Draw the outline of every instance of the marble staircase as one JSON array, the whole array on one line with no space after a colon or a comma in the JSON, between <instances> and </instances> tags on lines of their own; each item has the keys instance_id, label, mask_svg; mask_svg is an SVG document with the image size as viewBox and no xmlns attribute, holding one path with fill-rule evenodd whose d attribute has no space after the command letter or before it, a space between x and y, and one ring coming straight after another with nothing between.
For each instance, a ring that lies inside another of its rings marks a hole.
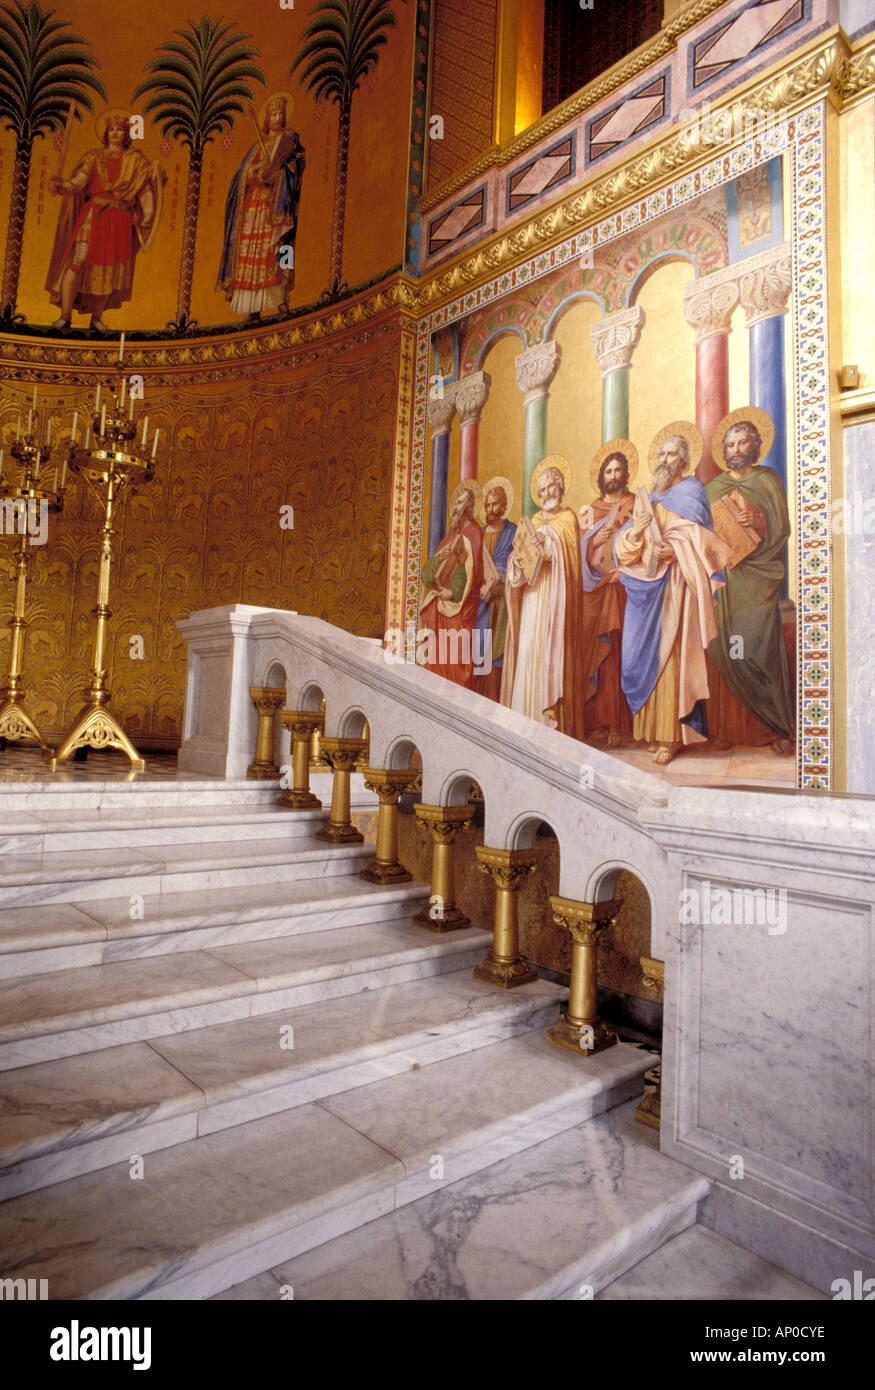
<instances>
[{"instance_id":1,"label":"marble staircase","mask_svg":"<svg viewBox=\"0 0 875 1390\"><path fill-rule=\"evenodd\" d=\"M4 1277L47 1278L50 1298L205 1298L266 1278L281 1265L298 1297L563 1298L602 1288L694 1223L709 1180L659 1153L653 1134L631 1120L650 1054L623 1044L584 1063L543 1040L565 993L546 981L504 994L471 978L488 940L478 929L433 936L410 922L427 889L420 883L381 888L356 876L372 846L330 847L312 837L325 812L292 816L275 806L275 785L182 781L163 785L5 785L0 793L0 1242ZM383 1278L387 1249L408 1250L411 1240L426 1261L411 1287L407 1269Z\"/></svg>"}]
</instances>

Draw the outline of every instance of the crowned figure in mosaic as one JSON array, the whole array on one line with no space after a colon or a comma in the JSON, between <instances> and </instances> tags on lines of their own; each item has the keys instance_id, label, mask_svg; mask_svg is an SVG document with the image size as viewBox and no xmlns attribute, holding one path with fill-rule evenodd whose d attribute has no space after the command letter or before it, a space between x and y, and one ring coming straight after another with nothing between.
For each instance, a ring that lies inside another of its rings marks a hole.
<instances>
[{"instance_id":1,"label":"crowned figure in mosaic","mask_svg":"<svg viewBox=\"0 0 875 1390\"><path fill-rule=\"evenodd\" d=\"M91 326L101 332L108 331L101 317L106 308L117 308L131 299L136 255L151 244L160 218L163 185L167 175L157 162L151 163L141 151L133 146L130 117L124 111L112 110L98 118L96 127L102 146L86 151L67 180L54 176L49 181L50 192L63 195L46 286L52 302L62 310L53 328L69 327L73 310L91 314Z\"/></svg>"},{"instance_id":2,"label":"crowned figure in mosaic","mask_svg":"<svg viewBox=\"0 0 875 1390\"><path fill-rule=\"evenodd\" d=\"M593 459L592 473L597 496L580 510L584 629L584 658L587 738L616 748L623 734L632 734L632 716L622 688L621 643L626 597L613 552L613 541L619 529L631 519L636 496L629 489L638 467L638 451L629 439L614 438L600 448Z\"/></svg>"},{"instance_id":3,"label":"crowned figure in mosaic","mask_svg":"<svg viewBox=\"0 0 875 1390\"><path fill-rule=\"evenodd\" d=\"M784 550L791 531L786 491L778 473L760 460L768 456L775 430L768 413L755 407L741 407L727 415L714 433L713 454L722 471L706 485L716 530L734 549L726 568L726 586L719 592L716 605L717 635L707 649L712 668L709 719L712 735L721 743L759 746L770 743L777 753L792 753L795 739L794 698L779 603L785 573Z\"/></svg>"},{"instance_id":4,"label":"crowned figure in mosaic","mask_svg":"<svg viewBox=\"0 0 875 1390\"><path fill-rule=\"evenodd\" d=\"M623 689L633 714L633 737L645 741L659 766L670 762L680 747L708 739L706 705L709 695L705 650L718 633L713 605L732 549L716 535L704 484L691 474L702 452L702 437L695 424L677 420L658 433L649 451L653 490L640 489L632 518L618 533L613 546L626 596L622 645Z\"/></svg>"},{"instance_id":5,"label":"crowned figure in mosaic","mask_svg":"<svg viewBox=\"0 0 875 1390\"><path fill-rule=\"evenodd\" d=\"M298 213L305 155L298 133L286 125L293 106L292 96L281 92L266 101L256 125L257 143L251 147L231 182L225 207L225 230L217 288L227 296L234 313L255 321L264 313L274 313L286 305L288 291L293 287Z\"/></svg>"}]
</instances>

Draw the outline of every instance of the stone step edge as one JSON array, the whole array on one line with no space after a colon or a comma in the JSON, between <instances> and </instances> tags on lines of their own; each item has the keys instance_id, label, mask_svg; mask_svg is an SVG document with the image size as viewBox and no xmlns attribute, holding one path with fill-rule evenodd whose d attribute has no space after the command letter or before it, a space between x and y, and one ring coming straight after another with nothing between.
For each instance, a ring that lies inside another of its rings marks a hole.
<instances>
[{"instance_id":1,"label":"stone step edge","mask_svg":"<svg viewBox=\"0 0 875 1390\"><path fill-rule=\"evenodd\" d=\"M344 1049L312 1066L249 1077L245 1093L240 1095L240 1085L208 1097L191 1081L190 1103L181 1109L177 1103L164 1114L160 1105L144 1120L132 1110L111 1133L62 1142L57 1137L8 1164L0 1150L0 1202L130 1159L130 1153L147 1154L192 1139L335 1096L368 1084L461 1055L525 1033L542 1031L556 1019L563 994L559 990L555 999L507 997L504 1009L481 1019L462 1019L427 1029L413 1030L379 1044ZM48 1159L57 1158L59 1167L64 1157L83 1160L73 1163L73 1171L48 1175L46 1180L23 1185L15 1179L25 1179ZM234 1119L234 1108L251 1107L252 1096L263 1099L257 1113ZM187 1119L195 1122L191 1133L167 1140L167 1134L182 1130ZM503 1036L493 1037L495 1028L507 1029ZM644 1065L639 1068L643 1083ZM204 1119L212 1121L203 1129ZM390 1061L398 1064L387 1070Z\"/></svg>"}]
</instances>

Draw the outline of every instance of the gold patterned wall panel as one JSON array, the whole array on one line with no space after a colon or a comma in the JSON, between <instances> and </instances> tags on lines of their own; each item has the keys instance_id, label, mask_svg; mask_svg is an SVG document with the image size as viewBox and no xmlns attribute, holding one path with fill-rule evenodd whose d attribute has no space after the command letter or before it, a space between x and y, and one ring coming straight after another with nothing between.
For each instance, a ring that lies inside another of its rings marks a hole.
<instances>
[{"instance_id":1,"label":"gold patterned wall panel","mask_svg":"<svg viewBox=\"0 0 875 1390\"><path fill-rule=\"evenodd\" d=\"M436 0L433 23L433 54L429 101L429 115L441 115L444 123L444 138L428 140L427 184L429 188L436 188L493 144L493 115L495 68L495 49L498 7L497 0L482 0L475 6L456 0Z\"/></svg>"},{"instance_id":2,"label":"gold patterned wall panel","mask_svg":"<svg viewBox=\"0 0 875 1390\"><path fill-rule=\"evenodd\" d=\"M382 634L399 347L396 324L383 324L363 347L336 348L332 360L313 368L257 363L242 367L233 385L191 384L146 386L150 426L159 426L163 439L154 480L126 501L118 521L110 600L112 707L129 734L145 748L174 747L180 738L186 651L175 624L195 610L239 602L311 613L356 634ZM80 706L90 661L100 518L84 483L69 484L63 518L51 518L47 544L33 547L25 667L29 708L40 728L52 736L69 724ZM72 409L84 412L93 399L93 388L73 394L43 387L57 433L69 432ZM31 396L25 383L4 395L0 432L8 453L20 404ZM0 662L6 663L12 587L6 582L0 590ZM0 539L0 567L11 578L12 539ZM293 507L292 529L281 527L282 507ZM143 659L137 659L135 637L142 637Z\"/></svg>"}]
</instances>

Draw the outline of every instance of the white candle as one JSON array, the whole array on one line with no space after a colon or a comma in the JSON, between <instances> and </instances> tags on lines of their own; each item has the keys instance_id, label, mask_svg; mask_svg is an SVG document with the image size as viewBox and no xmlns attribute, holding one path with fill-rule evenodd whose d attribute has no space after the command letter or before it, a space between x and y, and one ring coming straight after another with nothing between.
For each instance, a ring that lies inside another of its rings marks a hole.
<instances>
[{"instance_id":1,"label":"white candle","mask_svg":"<svg viewBox=\"0 0 875 1390\"><path fill-rule=\"evenodd\" d=\"M33 401L32 403L34 411L36 410L37 406L37 387L35 384L33 394Z\"/></svg>"},{"instance_id":2,"label":"white candle","mask_svg":"<svg viewBox=\"0 0 875 1390\"><path fill-rule=\"evenodd\" d=\"M71 443L75 443L77 435L78 411L74 411L73 416L71 439Z\"/></svg>"},{"instance_id":3,"label":"white candle","mask_svg":"<svg viewBox=\"0 0 875 1390\"><path fill-rule=\"evenodd\" d=\"M60 484L60 488L63 490L65 486L67 470L67 463L66 459L63 463Z\"/></svg>"},{"instance_id":4,"label":"white candle","mask_svg":"<svg viewBox=\"0 0 875 1390\"><path fill-rule=\"evenodd\" d=\"M147 440L148 421L149 417L145 415L143 422L143 429L141 447L145 448Z\"/></svg>"},{"instance_id":5,"label":"white candle","mask_svg":"<svg viewBox=\"0 0 875 1390\"><path fill-rule=\"evenodd\" d=\"M120 334L120 339L119 354L118 361L122 362L124 353L125 337L124 331Z\"/></svg>"},{"instance_id":6,"label":"white candle","mask_svg":"<svg viewBox=\"0 0 875 1390\"><path fill-rule=\"evenodd\" d=\"M46 446L50 446L51 441L52 425L52 421L50 416L47 423L46 438Z\"/></svg>"},{"instance_id":7,"label":"white candle","mask_svg":"<svg viewBox=\"0 0 875 1390\"><path fill-rule=\"evenodd\" d=\"M124 408L126 393L126 378L123 376L122 381L120 403L120 410Z\"/></svg>"},{"instance_id":8,"label":"white candle","mask_svg":"<svg viewBox=\"0 0 875 1390\"><path fill-rule=\"evenodd\" d=\"M96 390L95 402L94 407L94 413L96 414L100 407L100 403L101 387L99 383L98 384Z\"/></svg>"},{"instance_id":9,"label":"white candle","mask_svg":"<svg viewBox=\"0 0 875 1390\"><path fill-rule=\"evenodd\" d=\"M20 412L18 416L17 435L17 441L21 441L22 425L22 415Z\"/></svg>"},{"instance_id":10,"label":"white candle","mask_svg":"<svg viewBox=\"0 0 875 1390\"><path fill-rule=\"evenodd\" d=\"M91 427L90 423L86 425L86 429L84 443L84 449L87 451L90 443Z\"/></svg>"},{"instance_id":11,"label":"white candle","mask_svg":"<svg viewBox=\"0 0 875 1390\"><path fill-rule=\"evenodd\" d=\"M155 460L158 441L160 430L156 428L153 442L152 455L150 456Z\"/></svg>"},{"instance_id":12,"label":"white candle","mask_svg":"<svg viewBox=\"0 0 875 1390\"><path fill-rule=\"evenodd\" d=\"M134 415L134 404L135 404L133 396L131 396L129 404L129 420L133 423Z\"/></svg>"},{"instance_id":13,"label":"white candle","mask_svg":"<svg viewBox=\"0 0 875 1390\"><path fill-rule=\"evenodd\" d=\"M58 489L58 470L59 469L55 468L54 473L52 489L53 493L57 493Z\"/></svg>"},{"instance_id":14,"label":"white candle","mask_svg":"<svg viewBox=\"0 0 875 1390\"><path fill-rule=\"evenodd\" d=\"M104 404L101 410L101 415L100 432L101 436L105 434L106 405Z\"/></svg>"},{"instance_id":15,"label":"white candle","mask_svg":"<svg viewBox=\"0 0 875 1390\"><path fill-rule=\"evenodd\" d=\"M39 454L34 466L34 481L35 483L39 476L40 467Z\"/></svg>"},{"instance_id":16,"label":"white candle","mask_svg":"<svg viewBox=\"0 0 875 1390\"><path fill-rule=\"evenodd\" d=\"M27 433L29 435L31 434L32 430L33 414L33 410L31 409L28 416Z\"/></svg>"}]
</instances>

